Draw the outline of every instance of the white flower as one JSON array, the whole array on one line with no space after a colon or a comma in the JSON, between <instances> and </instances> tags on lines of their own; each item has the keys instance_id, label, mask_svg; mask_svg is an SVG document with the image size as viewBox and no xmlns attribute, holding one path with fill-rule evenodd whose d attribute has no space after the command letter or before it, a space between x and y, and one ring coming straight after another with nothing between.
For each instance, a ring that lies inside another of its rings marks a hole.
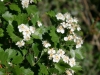
<instances>
[{"instance_id":1,"label":"white flower","mask_svg":"<svg viewBox=\"0 0 100 75\"><path fill-rule=\"evenodd\" d=\"M48 54L55 54L57 52L52 48L48 50Z\"/></svg>"},{"instance_id":2,"label":"white flower","mask_svg":"<svg viewBox=\"0 0 100 75\"><path fill-rule=\"evenodd\" d=\"M62 33L62 35L65 31L64 28L60 25L59 27L58 25L57 31L58 33Z\"/></svg>"},{"instance_id":3,"label":"white flower","mask_svg":"<svg viewBox=\"0 0 100 75\"><path fill-rule=\"evenodd\" d=\"M61 25L65 28L67 28L67 26L65 22L62 22Z\"/></svg>"},{"instance_id":4,"label":"white flower","mask_svg":"<svg viewBox=\"0 0 100 75\"><path fill-rule=\"evenodd\" d=\"M53 56L53 62L59 62L60 58L61 57L57 54L56 54L54 55Z\"/></svg>"},{"instance_id":5,"label":"white flower","mask_svg":"<svg viewBox=\"0 0 100 75\"><path fill-rule=\"evenodd\" d=\"M68 35L68 37L64 37L64 41L72 40L73 38L73 36L72 35Z\"/></svg>"},{"instance_id":6,"label":"white flower","mask_svg":"<svg viewBox=\"0 0 100 75\"><path fill-rule=\"evenodd\" d=\"M28 35L24 35L24 41L26 41L30 40L30 36Z\"/></svg>"},{"instance_id":7,"label":"white flower","mask_svg":"<svg viewBox=\"0 0 100 75\"><path fill-rule=\"evenodd\" d=\"M72 24L70 29L71 31L75 31L75 30L77 26L76 24Z\"/></svg>"},{"instance_id":8,"label":"white flower","mask_svg":"<svg viewBox=\"0 0 100 75\"><path fill-rule=\"evenodd\" d=\"M18 26L19 32L22 32L24 31L29 27L24 24L22 24Z\"/></svg>"},{"instance_id":9,"label":"white flower","mask_svg":"<svg viewBox=\"0 0 100 75\"><path fill-rule=\"evenodd\" d=\"M35 32L35 27L31 26L29 27L32 34L33 33Z\"/></svg>"},{"instance_id":10,"label":"white flower","mask_svg":"<svg viewBox=\"0 0 100 75\"><path fill-rule=\"evenodd\" d=\"M25 44L23 40L19 41L15 44L19 46L17 47L21 47L25 45L23 44Z\"/></svg>"},{"instance_id":11,"label":"white flower","mask_svg":"<svg viewBox=\"0 0 100 75\"><path fill-rule=\"evenodd\" d=\"M66 70L67 75L72 75L71 71L70 70Z\"/></svg>"},{"instance_id":12,"label":"white flower","mask_svg":"<svg viewBox=\"0 0 100 75\"><path fill-rule=\"evenodd\" d=\"M0 0L3 1L5 0Z\"/></svg>"},{"instance_id":13,"label":"white flower","mask_svg":"<svg viewBox=\"0 0 100 75\"><path fill-rule=\"evenodd\" d=\"M37 24L39 27L43 25L42 24L40 21L37 21Z\"/></svg>"},{"instance_id":14,"label":"white flower","mask_svg":"<svg viewBox=\"0 0 100 75\"><path fill-rule=\"evenodd\" d=\"M69 65L72 67L76 65L75 58L70 58L69 61Z\"/></svg>"},{"instance_id":15,"label":"white flower","mask_svg":"<svg viewBox=\"0 0 100 75\"><path fill-rule=\"evenodd\" d=\"M28 1L31 3L34 1L32 0Z\"/></svg>"},{"instance_id":16,"label":"white flower","mask_svg":"<svg viewBox=\"0 0 100 75\"><path fill-rule=\"evenodd\" d=\"M61 49L60 48L57 52L57 53L60 57L66 53Z\"/></svg>"},{"instance_id":17,"label":"white flower","mask_svg":"<svg viewBox=\"0 0 100 75\"><path fill-rule=\"evenodd\" d=\"M62 13L58 13L56 16L57 19L59 20L63 20L64 22L65 18L64 15Z\"/></svg>"},{"instance_id":18,"label":"white flower","mask_svg":"<svg viewBox=\"0 0 100 75\"><path fill-rule=\"evenodd\" d=\"M74 73L74 71L70 69L69 69L67 70L66 71L67 75L73 75Z\"/></svg>"},{"instance_id":19,"label":"white flower","mask_svg":"<svg viewBox=\"0 0 100 75\"><path fill-rule=\"evenodd\" d=\"M61 56L63 61L66 63L68 63L69 59L69 57L65 55L63 55Z\"/></svg>"},{"instance_id":20,"label":"white flower","mask_svg":"<svg viewBox=\"0 0 100 75\"><path fill-rule=\"evenodd\" d=\"M46 41L42 41L43 46L46 48L50 47L52 45Z\"/></svg>"},{"instance_id":21,"label":"white flower","mask_svg":"<svg viewBox=\"0 0 100 75\"><path fill-rule=\"evenodd\" d=\"M31 35L31 32L28 27L27 30L23 31L23 35L26 36L26 35L29 36Z\"/></svg>"},{"instance_id":22,"label":"white flower","mask_svg":"<svg viewBox=\"0 0 100 75\"><path fill-rule=\"evenodd\" d=\"M28 8L29 2L29 0L22 0L22 4L21 2L23 8Z\"/></svg>"},{"instance_id":23,"label":"white flower","mask_svg":"<svg viewBox=\"0 0 100 75\"><path fill-rule=\"evenodd\" d=\"M65 13L64 15L66 19L69 19L71 17L70 13Z\"/></svg>"},{"instance_id":24,"label":"white flower","mask_svg":"<svg viewBox=\"0 0 100 75\"><path fill-rule=\"evenodd\" d=\"M51 53L49 56L50 61L52 59L54 54Z\"/></svg>"},{"instance_id":25,"label":"white flower","mask_svg":"<svg viewBox=\"0 0 100 75\"><path fill-rule=\"evenodd\" d=\"M78 32L79 31L81 30L81 29L79 25L77 27Z\"/></svg>"},{"instance_id":26,"label":"white flower","mask_svg":"<svg viewBox=\"0 0 100 75\"><path fill-rule=\"evenodd\" d=\"M10 62L7 63L11 66L14 65Z\"/></svg>"},{"instance_id":27,"label":"white flower","mask_svg":"<svg viewBox=\"0 0 100 75\"><path fill-rule=\"evenodd\" d=\"M77 18L73 18L73 22L78 23L78 19Z\"/></svg>"}]
</instances>

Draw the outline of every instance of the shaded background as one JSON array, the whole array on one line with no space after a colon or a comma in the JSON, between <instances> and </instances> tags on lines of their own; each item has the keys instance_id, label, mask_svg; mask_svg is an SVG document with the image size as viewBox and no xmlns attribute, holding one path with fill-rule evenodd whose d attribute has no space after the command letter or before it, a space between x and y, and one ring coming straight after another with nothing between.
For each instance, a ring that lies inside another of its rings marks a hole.
<instances>
[{"instance_id":1,"label":"shaded background","mask_svg":"<svg viewBox=\"0 0 100 75\"><path fill-rule=\"evenodd\" d=\"M82 49L83 54L84 58L83 60L79 60L81 61L80 65L82 66L83 71L80 72L76 75L100 75L100 0L44 0L40 2L39 2L37 6L38 6L42 19L42 21L43 21L45 25L49 25L51 24L49 19L48 16L45 15L45 13L51 10L55 11L56 12L61 12L63 13L68 12L72 14L70 15L77 17L79 21L79 23L82 29L82 36L84 40L84 43Z\"/></svg>"}]
</instances>

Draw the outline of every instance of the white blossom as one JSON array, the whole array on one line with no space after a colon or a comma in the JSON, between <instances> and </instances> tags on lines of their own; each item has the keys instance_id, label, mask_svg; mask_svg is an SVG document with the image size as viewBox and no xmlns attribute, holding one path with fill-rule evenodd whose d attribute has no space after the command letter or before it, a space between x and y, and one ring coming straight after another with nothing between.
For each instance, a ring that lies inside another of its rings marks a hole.
<instances>
[{"instance_id":1,"label":"white blossom","mask_svg":"<svg viewBox=\"0 0 100 75\"><path fill-rule=\"evenodd\" d=\"M42 41L43 46L46 48L50 47L52 45L46 41Z\"/></svg>"},{"instance_id":2,"label":"white blossom","mask_svg":"<svg viewBox=\"0 0 100 75\"><path fill-rule=\"evenodd\" d=\"M57 52L52 48L48 50L48 54L55 54Z\"/></svg>"},{"instance_id":3,"label":"white blossom","mask_svg":"<svg viewBox=\"0 0 100 75\"><path fill-rule=\"evenodd\" d=\"M28 8L29 2L29 0L22 0L22 4L21 2L23 8Z\"/></svg>"},{"instance_id":4,"label":"white blossom","mask_svg":"<svg viewBox=\"0 0 100 75\"><path fill-rule=\"evenodd\" d=\"M76 23L78 23L78 19L77 18L73 18L73 22Z\"/></svg>"},{"instance_id":5,"label":"white blossom","mask_svg":"<svg viewBox=\"0 0 100 75\"><path fill-rule=\"evenodd\" d=\"M26 36L26 35L29 36L31 35L31 30L30 32L29 27L27 30L23 31L23 35Z\"/></svg>"},{"instance_id":6,"label":"white blossom","mask_svg":"<svg viewBox=\"0 0 100 75\"><path fill-rule=\"evenodd\" d=\"M32 34L33 33L35 32L35 27L31 26L29 27Z\"/></svg>"},{"instance_id":7,"label":"white blossom","mask_svg":"<svg viewBox=\"0 0 100 75\"><path fill-rule=\"evenodd\" d=\"M28 1L31 3L34 1L32 0Z\"/></svg>"},{"instance_id":8,"label":"white blossom","mask_svg":"<svg viewBox=\"0 0 100 75\"><path fill-rule=\"evenodd\" d=\"M57 52L57 53L60 57L64 55L66 53L61 49L60 48Z\"/></svg>"},{"instance_id":9,"label":"white blossom","mask_svg":"<svg viewBox=\"0 0 100 75\"><path fill-rule=\"evenodd\" d=\"M70 58L69 61L69 65L72 67L76 65L75 58Z\"/></svg>"},{"instance_id":10,"label":"white blossom","mask_svg":"<svg viewBox=\"0 0 100 75\"><path fill-rule=\"evenodd\" d=\"M59 27L58 25L57 31L58 33L62 33L62 35L65 31L64 28L60 25Z\"/></svg>"},{"instance_id":11,"label":"white blossom","mask_svg":"<svg viewBox=\"0 0 100 75\"><path fill-rule=\"evenodd\" d=\"M65 28L67 28L67 26L65 22L62 22L61 25Z\"/></svg>"},{"instance_id":12,"label":"white blossom","mask_svg":"<svg viewBox=\"0 0 100 75\"><path fill-rule=\"evenodd\" d=\"M53 62L59 62L60 58L61 57L57 54L56 54L54 55L53 56Z\"/></svg>"},{"instance_id":13,"label":"white blossom","mask_svg":"<svg viewBox=\"0 0 100 75\"><path fill-rule=\"evenodd\" d=\"M3 1L5 0L0 0Z\"/></svg>"},{"instance_id":14,"label":"white blossom","mask_svg":"<svg viewBox=\"0 0 100 75\"><path fill-rule=\"evenodd\" d=\"M71 35L66 36L68 37L64 37L64 41L72 40L73 38L73 36Z\"/></svg>"},{"instance_id":15,"label":"white blossom","mask_svg":"<svg viewBox=\"0 0 100 75\"><path fill-rule=\"evenodd\" d=\"M37 21L37 24L39 27L43 25L42 24L40 21Z\"/></svg>"},{"instance_id":16,"label":"white blossom","mask_svg":"<svg viewBox=\"0 0 100 75\"><path fill-rule=\"evenodd\" d=\"M23 44L25 44L23 40L19 41L15 44L19 46L17 47L21 47L25 45Z\"/></svg>"},{"instance_id":17,"label":"white blossom","mask_svg":"<svg viewBox=\"0 0 100 75\"><path fill-rule=\"evenodd\" d=\"M66 70L67 75L72 75L71 71L70 70Z\"/></svg>"},{"instance_id":18,"label":"white blossom","mask_svg":"<svg viewBox=\"0 0 100 75\"><path fill-rule=\"evenodd\" d=\"M26 41L30 40L30 36L28 35L24 35L24 41Z\"/></svg>"},{"instance_id":19,"label":"white blossom","mask_svg":"<svg viewBox=\"0 0 100 75\"><path fill-rule=\"evenodd\" d=\"M63 55L61 56L63 61L66 63L68 63L69 59L69 57L65 55Z\"/></svg>"},{"instance_id":20,"label":"white blossom","mask_svg":"<svg viewBox=\"0 0 100 75\"><path fill-rule=\"evenodd\" d=\"M69 69L67 70L66 71L67 75L73 75L74 73L74 71L70 69Z\"/></svg>"},{"instance_id":21,"label":"white blossom","mask_svg":"<svg viewBox=\"0 0 100 75\"><path fill-rule=\"evenodd\" d=\"M62 13L58 13L56 16L57 19L59 20L63 20L64 22L65 18L64 15Z\"/></svg>"},{"instance_id":22,"label":"white blossom","mask_svg":"<svg viewBox=\"0 0 100 75\"><path fill-rule=\"evenodd\" d=\"M69 14L68 12L64 14L65 18L68 19L71 17L70 12Z\"/></svg>"},{"instance_id":23,"label":"white blossom","mask_svg":"<svg viewBox=\"0 0 100 75\"><path fill-rule=\"evenodd\" d=\"M24 24L22 24L18 26L19 32L27 31L25 30L29 27Z\"/></svg>"}]
</instances>

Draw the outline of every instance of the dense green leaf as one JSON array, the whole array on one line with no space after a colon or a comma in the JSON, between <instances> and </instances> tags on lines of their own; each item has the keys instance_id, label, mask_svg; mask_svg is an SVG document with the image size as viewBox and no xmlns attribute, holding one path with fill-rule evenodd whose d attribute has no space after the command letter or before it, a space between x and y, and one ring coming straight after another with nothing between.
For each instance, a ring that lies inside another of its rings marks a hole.
<instances>
[{"instance_id":1,"label":"dense green leaf","mask_svg":"<svg viewBox=\"0 0 100 75\"><path fill-rule=\"evenodd\" d=\"M9 5L10 9L16 11L21 12L20 8L18 7L19 6L14 3L13 3Z\"/></svg>"},{"instance_id":2,"label":"dense green leaf","mask_svg":"<svg viewBox=\"0 0 100 75\"><path fill-rule=\"evenodd\" d=\"M71 48L70 53L72 57L75 57L75 50L72 50Z\"/></svg>"},{"instance_id":3,"label":"dense green leaf","mask_svg":"<svg viewBox=\"0 0 100 75\"><path fill-rule=\"evenodd\" d=\"M16 56L17 52L16 50L12 49L6 49L5 51L8 55L9 60L10 59Z\"/></svg>"},{"instance_id":4,"label":"dense green leaf","mask_svg":"<svg viewBox=\"0 0 100 75\"><path fill-rule=\"evenodd\" d=\"M0 14L4 13L7 8L5 6L3 2L0 2Z\"/></svg>"},{"instance_id":5,"label":"dense green leaf","mask_svg":"<svg viewBox=\"0 0 100 75\"><path fill-rule=\"evenodd\" d=\"M78 71L82 70L82 68L83 67L79 66L75 65L77 66L71 67L71 69L77 72Z\"/></svg>"},{"instance_id":6,"label":"dense green leaf","mask_svg":"<svg viewBox=\"0 0 100 75\"><path fill-rule=\"evenodd\" d=\"M3 37L4 36L3 32L4 32L2 28L0 28L0 37Z\"/></svg>"},{"instance_id":7,"label":"dense green leaf","mask_svg":"<svg viewBox=\"0 0 100 75\"><path fill-rule=\"evenodd\" d=\"M56 46L57 44L58 42L59 44L59 37L56 33L55 31L56 31L55 27L53 26L51 26L49 35L51 36L52 43L53 41Z\"/></svg>"},{"instance_id":8,"label":"dense green leaf","mask_svg":"<svg viewBox=\"0 0 100 75\"><path fill-rule=\"evenodd\" d=\"M29 15L32 14L34 14L38 11L36 6L35 5L31 5L26 9Z\"/></svg>"},{"instance_id":9,"label":"dense green leaf","mask_svg":"<svg viewBox=\"0 0 100 75\"><path fill-rule=\"evenodd\" d=\"M26 57L27 61L29 62L31 66L34 66L35 63L34 62L33 54L31 53L29 53Z\"/></svg>"},{"instance_id":10,"label":"dense green leaf","mask_svg":"<svg viewBox=\"0 0 100 75\"><path fill-rule=\"evenodd\" d=\"M76 48L75 53L77 58L82 59L83 59L83 56L81 50L77 49Z\"/></svg>"},{"instance_id":11,"label":"dense green leaf","mask_svg":"<svg viewBox=\"0 0 100 75\"><path fill-rule=\"evenodd\" d=\"M48 75L48 71L47 67L43 64L41 64L39 63L40 70L39 71L38 75Z\"/></svg>"},{"instance_id":12,"label":"dense green leaf","mask_svg":"<svg viewBox=\"0 0 100 75\"><path fill-rule=\"evenodd\" d=\"M10 11L6 11L2 16L5 20L9 22L9 21L13 21L14 18L12 14L10 13L8 12Z\"/></svg>"},{"instance_id":13,"label":"dense green leaf","mask_svg":"<svg viewBox=\"0 0 100 75\"><path fill-rule=\"evenodd\" d=\"M26 24L28 22L28 18L27 20L28 16L28 15L24 13L21 13L17 15L14 15L14 20L17 21L18 25L23 24L21 23Z\"/></svg>"},{"instance_id":14,"label":"dense green leaf","mask_svg":"<svg viewBox=\"0 0 100 75\"><path fill-rule=\"evenodd\" d=\"M55 64L55 68L60 72L58 73L63 73L65 71L66 67L59 64Z\"/></svg>"},{"instance_id":15,"label":"dense green leaf","mask_svg":"<svg viewBox=\"0 0 100 75\"><path fill-rule=\"evenodd\" d=\"M2 64L7 65L8 54L6 53L1 49L0 52L0 60Z\"/></svg>"},{"instance_id":16,"label":"dense green leaf","mask_svg":"<svg viewBox=\"0 0 100 75\"><path fill-rule=\"evenodd\" d=\"M53 11L49 11L47 14L51 17L55 17L55 12Z\"/></svg>"},{"instance_id":17,"label":"dense green leaf","mask_svg":"<svg viewBox=\"0 0 100 75\"><path fill-rule=\"evenodd\" d=\"M12 25L8 25L7 28L7 32L10 37L14 43L15 42L16 42L20 40L22 38L20 38L16 35L13 33L14 29Z\"/></svg>"},{"instance_id":18,"label":"dense green leaf","mask_svg":"<svg viewBox=\"0 0 100 75\"><path fill-rule=\"evenodd\" d=\"M34 42L32 45L32 49L34 52L34 56L38 57L39 51L37 42L36 45Z\"/></svg>"},{"instance_id":19,"label":"dense green leaf","mask_svg":"<svg viewBox=\"0 0 100 75\"><path fill-rule=\"evenodd\" d=\"M23 59L22 55L19 53L17 54L19 55L14 56L12 62L12 63L17 64L18 64L22 63Z\"/></svg>"}]
</instances>

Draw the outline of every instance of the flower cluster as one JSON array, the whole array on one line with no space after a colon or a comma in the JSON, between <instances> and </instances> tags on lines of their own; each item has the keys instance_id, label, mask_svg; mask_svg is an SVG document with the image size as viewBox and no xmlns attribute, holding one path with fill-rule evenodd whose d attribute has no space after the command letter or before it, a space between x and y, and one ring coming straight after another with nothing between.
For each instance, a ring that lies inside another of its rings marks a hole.
<instances>
[{"instance_id":1,"label":"flower cluster","mask_svg":"<svg viewBox=\"0 0 100 75\"><path fill-rule=\"evenodd\" d=\"M16 45L18 45L18 47L21 47L25 45L25 42L23 41L27 41L30 40L31 36L31 34L35 33L36 28L32 26L29 26L25 24L22 24L18 26L19 33L20 32L21 32L23 36L23 39L17 42ZM37 21L37 23L38 27L42 26L42 23L39 21Z\"/></svg>"},{"instance_id":2,"label":"flower cluster","mask_svg":"<svg viewBox=\"0 0 100 75\"><path fill-rule=\"evenodd\" d=\"M24 24L22 24L18 26L19 32L22 32L23 38L23 40L17 42L16 45L18 45L18 47L20 47L24 46L25 42L23 41L27 41L30 40L31 37L30 37L32 33L36 32L35 31L35 27L31 26L28 26Z\"/></svg>"},{"instance_id":3,"label":"flower cluster","mask_svg":"<svg viewBox=\"0 0 100 75\"><path fill-rule=\"evenodd\" d=\"M58 26L56 31L59 33L67 35L62 37L64 42L69 41L73 41L75 44L76 48L80 48L83 43L83 42L82 38L77 35L76 35L75 31L80 31L81 29L79 25L78 24L78 20L76 18L72 18L70 14L69 13L61 14L63 13L58 13L56 16L57 20L60 20L60 24ZM57 63L61 60L65 63L69 65L71 66L69 67L73 67L77 65L76 64L75 57L69 57L64 50L60 48L57 50L55 50L52 46L51 48L51 44L47 41L42 41L43 46L48 49L48 53L50 61L51 60L53 60L53 62ZM69 69L67 70L66 71L67 75L71 75L75 72L73 70ZM65 33L66 31L66 29L68 33L67 34Z\"/></svg>"},{"instance_id":4,"label":"flower cluster","mask_svg":"<svg viewBox=\"0 0 100 75\"><path fill-rule=\"evenodd\" d=\"M58 13L56 16L57 20L61 20L62 21L58 27L57 28L57 32L60 33L64 34L66 29L69 30L69 34L66 34L68 35L64 37L64 41L74 41L76 44L76 48L80 48L83 43L83 42L82 38L76 35L75 32L76 30L79 31L81 30L80 26L78 24L78 20L76 18L72 18L70 14L69 13L61 14L63 13Z\"/></svg>"},{"instance_id":5,"label":"flower cluster","mask_svg":"<svg viewBox=\"0 0 100 75\"><path fill-rule=\"evenodd\" d=\"M34 1L32 0L21 0L22 7L24 8L28 8L29 3L32 3Z\"/></svg>"},{"instance_id":6,"label":"flower cluster","mask_svg":"<svg viewBox=\"0 0 100 75\"><path fill-rule=\"evenodd\" d=\"M53 48L49 49L48 48L49 59L53 59L54 60L52 61L57 63L61 60L65 61L63 62L68 64L72 67L76 65L75 58L69 58L69 56L65 55L65 51L62 49L60 49L57 51Z\"/></svg>"}]
</instances>

